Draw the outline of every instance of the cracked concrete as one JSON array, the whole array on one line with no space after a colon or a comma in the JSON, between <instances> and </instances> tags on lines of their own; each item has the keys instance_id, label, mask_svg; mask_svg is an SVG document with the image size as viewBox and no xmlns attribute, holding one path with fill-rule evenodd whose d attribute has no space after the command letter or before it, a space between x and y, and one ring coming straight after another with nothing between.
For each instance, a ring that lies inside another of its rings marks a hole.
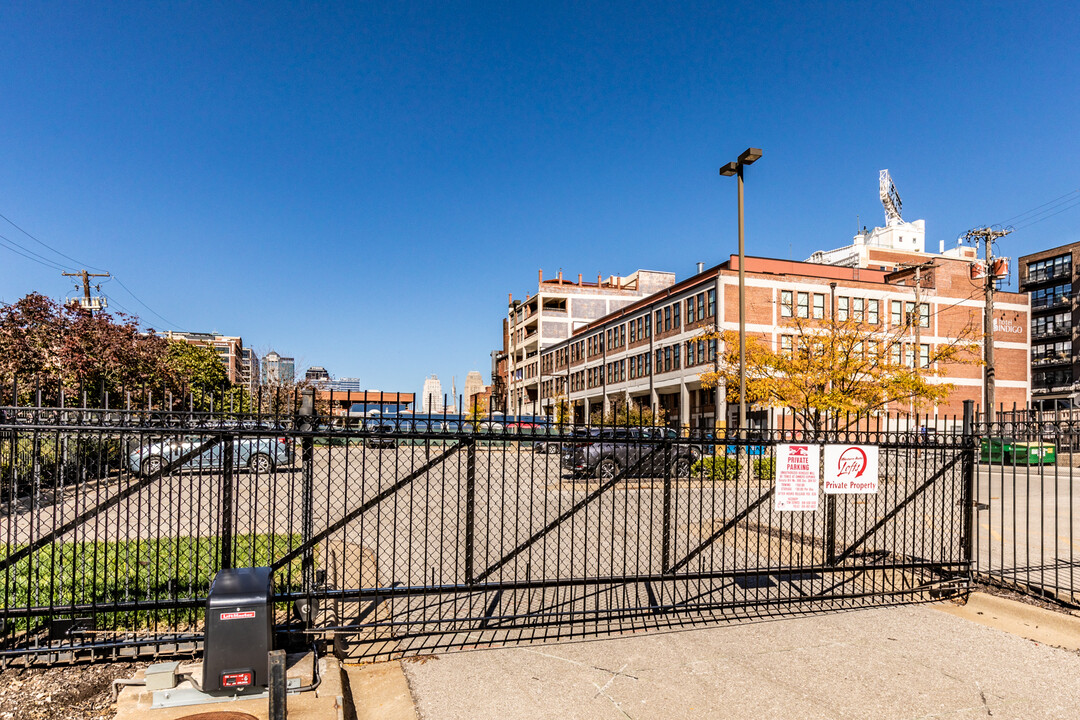
<instances>
[{"instance_id":1,"label":"cracked concrete","mask_svg":"<svg viewBox=\"0 0 1080 720\"><path fill-rule=\"evenodd\" d=\"M503 718L583 718L852 718L1074 718L1080 715L1080 653L1052 647L919 605L807 616L675 632L643 634L594 641L444 654L435 662L404 664L419 716L424 720Z\"/></svg>"}]
</instances>

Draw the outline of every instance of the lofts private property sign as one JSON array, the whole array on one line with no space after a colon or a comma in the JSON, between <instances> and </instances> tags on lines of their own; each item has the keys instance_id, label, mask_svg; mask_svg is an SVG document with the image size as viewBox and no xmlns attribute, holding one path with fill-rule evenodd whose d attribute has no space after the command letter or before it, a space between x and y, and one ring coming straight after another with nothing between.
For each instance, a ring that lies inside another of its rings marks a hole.
<instances>
[{"instance_id":1,"label":"lofts private property sign","mask_svg":"<svg viewBox=\"0 0 1080 720\"><path fill-rule=\"evenodd\" d=\"M878 447L870 445L826 445L824 453L824 490L826 494L874 494L878 492Z\"/></svg>"},{"instance_id":2,"label":"lofts private property sign","mask_svg":"<svg viewBox=\"0 0 1080 720\"><path fill-rule=\"evenodd\" d=\"M816 511L818 507L819 488L820 446L807 444L782 444L777 446L775 477L774 507L776 511Z\"/></svg>"}]
</instances>

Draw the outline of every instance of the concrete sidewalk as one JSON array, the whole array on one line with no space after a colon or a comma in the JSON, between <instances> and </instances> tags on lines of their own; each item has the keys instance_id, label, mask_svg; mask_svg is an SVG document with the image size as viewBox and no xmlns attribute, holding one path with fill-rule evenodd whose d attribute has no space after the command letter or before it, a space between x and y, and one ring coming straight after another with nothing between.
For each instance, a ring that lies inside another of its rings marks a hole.
<instances>
[{"instance_id":1,"label":"concrete sidewalk","mask_svg":"<svg viewBox=\"0 0 1080 720\"><path fill-rule=\"evenodd\" d=\"M853 718L1080 718L1080 655L986 627L927 606L906 606L817 615L581 642L447 654L403 662L418 713L423 720L554 718L559 720L617 718Z\"/></svg>"}]
</instances>

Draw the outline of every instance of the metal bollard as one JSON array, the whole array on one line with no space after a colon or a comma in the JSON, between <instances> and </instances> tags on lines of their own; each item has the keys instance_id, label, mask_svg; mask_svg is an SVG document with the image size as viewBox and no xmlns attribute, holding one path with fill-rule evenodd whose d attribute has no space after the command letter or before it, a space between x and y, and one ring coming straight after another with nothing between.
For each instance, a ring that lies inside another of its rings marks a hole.
<instances>
[{"instance_id":1,"label":"metal bollard","mask_svg":"<svg viewBox=\"0 0 1080 720\"><path fill-rule=\"evenodd\" d=\"M286 657L285 650L276 650L269 653L269 720L287 720Z\"/></svg>"}]
</instances>

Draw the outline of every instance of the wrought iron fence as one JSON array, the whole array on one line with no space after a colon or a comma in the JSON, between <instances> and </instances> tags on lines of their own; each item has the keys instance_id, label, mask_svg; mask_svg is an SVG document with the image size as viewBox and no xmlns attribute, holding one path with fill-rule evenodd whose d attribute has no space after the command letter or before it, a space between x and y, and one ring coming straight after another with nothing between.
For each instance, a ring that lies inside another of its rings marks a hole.
<instances>
[{"instance_id":1,"label":"wrought iron fence","mask_svg":"<svg viewBox=\"0 0 1080 720\"><path fill-rule=\"evenodd\" d=\"M199 645L206 592L216 570L233 566L273 566L277 624L281 632L332 636L339 651L375 659L446 648L636 630L645 627L920 600L965 590L971 573L976 441L972 430L902 432L880 419L818 434L785 426L718 437L628 424L617 427L562 426L453 415L337 418L318 414L310 395L241 414L218 403L211 411L160 396L158 403L101 402L97 408L10 404L0 418L0 658L31 655L53 660L82 654L190 651ZM880 447L880 490L872 495L826 495L815 512L777 511L773 476L779 444L861 443ZM942 427L963 428L961 418Z\"/></svg>"}]
</instances>

